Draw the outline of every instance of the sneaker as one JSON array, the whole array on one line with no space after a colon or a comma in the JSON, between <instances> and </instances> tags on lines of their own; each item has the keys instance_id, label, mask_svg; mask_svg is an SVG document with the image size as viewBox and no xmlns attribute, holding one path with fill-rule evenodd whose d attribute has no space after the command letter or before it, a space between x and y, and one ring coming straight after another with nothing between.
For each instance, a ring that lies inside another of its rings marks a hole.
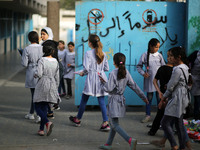
<instances>
[{"instance_id":1,"label":"sneaker","mask_svg":"<svg viewBox=\"0 0 200 150\"><path fill-rule=\"evenodd\" d=\"M100 130L103 131L109 131L110 129L110 128L109 124L103 125L105 124L102 124Z\"/></svg>"},{"instance_id":2,"label":"sneaker","mask_svg":"<svg viewBox=\"0 0 200 150\"><path fill-rule=\"evenodd\" d=\"M81 125L81 121L78 121L77 117L70 116L69 119L71 122L75 124L75 126L80 127Z\"/></svg>"},{"instance_id":3,"label":"sneaker","mask_svg":"<svg viewBox=\"0 0 200 150\"><path fill-rule=\"evenodd\" d=\"M60 108L58 104L54 104L53 107L52 111L53 110L60 110Z\"/></svg>"},{"instance_id":4,"label":"sneaker","mask_svg":"<svg viewBox=\"0 0 200 150\"><path fill-rule=\"evenodd\" d=\"M136 150L137 140L132 138L131 137L130 150Z\"/></svg>"},{"instance_id":5,"label":"sneaker","mask_svg":"<svg viewBox=\"0 0 200 150\"><path fill-rule=\"evenodd\" d=\"M39 130L38 133L38 135L43 136L44 136L44 131L43 130Z\"/></svg>"},{"instance_id":6,"label":"sneaker","mask_svg":"<svg viewBox=\"0 0 200 150\"><path fill-rule=\"evenodd\" d=\"M28 114L26 115L25 116L26 119L34 120L35 119L34 114Z\"/></svg>"},{"instance_id":7,"label":"sneaker","mask_svg":"<svg viewBox=\"0 0 200 150\"><path fill-rule=\"evenodd\" d=\"M47 114L47 117L50 119L54 119L55 118L52 112L51 114Z\"/></svg>"},{"instance_id":8,"label":"sneaker","mask_svg":"<svg viewBox=\"0 0 200 150\"><path fill-rule=\"evenodd\" d=\"M54 126L52 122L48 122L47 124L46 122L46 128L47 136L49 136L51 134L53 126Z\"/></svg>"},{"instance_id":9,"label":"sneaker","mask_svg":"<svg viewBox=\"0 0 200 150\"><path fill-rule=\"evenodd\" d=\"M145 123L150 121L150 116L147 116L140 122Z\"/></svg>"},{"instance_id":10,"label":"sneaker","mask_svg":"<svg viewBox=\"0 0 200 150\"><path fill-rule=\"evenodd\" d=\"M101 149L107 150L111 150L112 148L113 147L107 144L105 144L98 147Z\"/></svg>"},{"instance_id":11,"label":"sneaker","mask_svg":"<svg viewBox=\"0 0 200 150\"><path fill-rule=\"evenodd\" d=\"M40 116L36 116L36 121L34 122L39 123L41 122L41 120Z\"/></svg>"},{"instance_id":12,"label":"sneaker","mask_svg":"<svg viewBox=\"0 0 200 150\"><path fill-rule=\"evenodd\" d=\"M150 141L150 145L151 144L155 146L160 148L164 148L165 146L165 144L163 144L159 141L157 140L153 140L155 141Z\"/></svg>"}]
</instances>

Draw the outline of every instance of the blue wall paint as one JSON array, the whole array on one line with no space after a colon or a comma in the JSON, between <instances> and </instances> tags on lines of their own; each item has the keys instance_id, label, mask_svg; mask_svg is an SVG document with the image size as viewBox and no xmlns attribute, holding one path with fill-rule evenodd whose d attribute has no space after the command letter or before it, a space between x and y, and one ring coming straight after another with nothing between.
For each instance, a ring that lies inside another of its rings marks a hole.
<instances>
[{"instance_id":1,"label":"blue wall paint","mask_svg":"<svg viewBox=\"0 0 200 150\"><path fill-rule=\"evenodd\" d=\"M180 45L184 46L185 40L185 3L157 2L133 2L117 1L115 2L77 2L76 5L76 70L82 70L82 59L85 52L90 49L87 44L87 40L89 33L95 33L99 35L104 46L103 49L106 53L109 61L110 71L114 70L113 61L113 54L120 51L126 55L126 66L136 83L143 89L143 77L137 72L136 67L140 57L147 49L148 41L152 38L158 38L161 43L161 47L159 51L162 52L166 61L167 50L174 46ZM79 105L81 96L85 81L85 77L75 76L75 104ZM127 88L125 92L126 102L127 105L142 105L144 104L134 92ZM90 98L88 105L97 105L97 100L93 100L96 98ZM152 24L149 26L146 24Z\"/></svg>"}]
</instances>

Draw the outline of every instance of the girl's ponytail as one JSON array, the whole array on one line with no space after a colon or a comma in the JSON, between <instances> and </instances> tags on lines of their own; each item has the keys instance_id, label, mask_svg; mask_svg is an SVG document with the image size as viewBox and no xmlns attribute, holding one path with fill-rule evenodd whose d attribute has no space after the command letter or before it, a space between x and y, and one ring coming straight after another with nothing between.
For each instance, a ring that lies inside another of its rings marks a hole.
<instances>
[{"instance_id":1,"label":"girl's ponytail","mask_svg":"<svg viewBox=\"0 0 200 150\"><path fill-rule=\"evenodd\" d=\"M96 35L92 34L90 35L88 41L89 39L89 43L90 41L92 45L95 49L96 60L99 65L103 60L104 58L104 54L102 50L103 46L101 42L99 37Z\"/></svg>"},{"instance_id":2,"label":"girl's ponytail","mask_svg":"<svg viewBox=\"0 0 200 150\"><path fill-rule=\"evenodd\" d=\"M120 53L117 53L115 54L113 59L115 64L118 68L118 72L117 77L118 80L122 79L126 77L126 69L125 64L126 58L124 54Z\"/></svg>"}]
</instances>

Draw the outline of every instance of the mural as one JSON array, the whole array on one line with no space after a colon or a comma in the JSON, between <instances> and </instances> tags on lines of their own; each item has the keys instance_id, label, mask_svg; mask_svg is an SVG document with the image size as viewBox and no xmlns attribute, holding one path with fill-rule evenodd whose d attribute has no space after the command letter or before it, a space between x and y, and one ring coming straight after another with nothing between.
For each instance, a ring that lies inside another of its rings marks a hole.
<instances>
[{"instance_id":1,"label":"mural","mask_svg":"<svg viewBox=\"0 0 200 150\"><path fill-rule=\"evenodd\" d=\"M161 44L159 52L161 52L166 60L166 58L168 49L174 46L184 45L185 29L184 25L185 13L185 3L155 2L132 2L118 1L116 2L77 2L76 5L76 69L77 71L82 69L82 64L84 53L91 48L88 47L88 35L92 33L99 36L103 45L103 49L106 54L109 61L110 71L114 70L113 61L113 55L118 52L123 52L126 56L126 68L127 68L138 85L143 89L143 77L137 72L136 67L142 53L146 52L148 43L151 38L155 38L159 39ZM75 80L75 104L79 105L85 78L76 75ZM127 88L125 92L126 102L127 105L145 105L134 92ZM91 105L97 105L97 100L91 97L88 104Z\"/></svg>"}]
</instances>

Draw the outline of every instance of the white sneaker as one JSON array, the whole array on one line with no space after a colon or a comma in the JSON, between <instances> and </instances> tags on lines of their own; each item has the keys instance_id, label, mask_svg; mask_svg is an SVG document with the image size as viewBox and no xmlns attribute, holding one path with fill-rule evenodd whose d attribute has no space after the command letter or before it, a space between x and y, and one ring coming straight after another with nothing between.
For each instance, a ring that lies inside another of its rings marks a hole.
<instances>
[{"instance_id":1,"label":"white sneaker","mask_svg":"<svg viewBox=\"0 0 200 150\"><path fill-rule=\"evenodd\" d=\"M147 116L140 122L144 123L149 122L151 120L150 116Z\"/></svg>"},{"instance_id":2,"label":"white sneaker","mask_svg":"<svg viewBox=\"0 0 200 150\"><path fill-rule=\"evenodd\" d=\"M34 114L28 114L24 116L26 117L24 118L32 120L35 119Z\"/></svg>"},{"instance_id":3,"label":"white sneaker","mask_svg":"<svg viewBox=\"0 0 200 150\"><path fill-rule=\"evenodd\" d=\"M41 122L41 120L40 116L36 116L36 121L34 122L39 123Z\"/></svg>"}]
</instances>

